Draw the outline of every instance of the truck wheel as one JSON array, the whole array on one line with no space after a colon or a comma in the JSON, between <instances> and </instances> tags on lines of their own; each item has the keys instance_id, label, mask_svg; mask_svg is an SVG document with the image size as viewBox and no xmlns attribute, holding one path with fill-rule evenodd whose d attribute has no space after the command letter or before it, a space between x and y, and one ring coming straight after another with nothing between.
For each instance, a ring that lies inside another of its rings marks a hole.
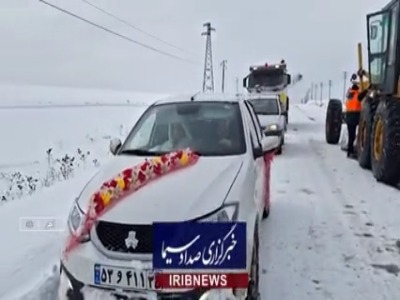
<instances>
[{"instance_id":1,"label":"truck wheel","mask_svg":"<svg viewBox=\"0 0 400 300\"><path fill-rule=\"evenodd\" d=\"M374 118L372 129L372 141L371 145L372 159L372 172L377 181L385 183L389 185L397 185L400 180L400 99L392 98L381 99L378 105Z\"/></svg>"},{"instance_id":2,"label":"truck wheel","mask_svg":"<svg viewBox=\"0 0 400 300\"><path fill-rule=\"evenodd\" d=\"M375 113L379 102L375 99L370 98L366 98L363 103L360 118L357 140L357 149L358 161L360 166L365 169L371 169L371 145L372 127Z\"/></svg>"},{"instance_id":3,"label":"truck wheel","mask_svg":"<svg viewBox=\"0 0 400 300\"><path fill-rule=\"evenodd\" d=\"M341 100L335 99L330 99L328 105L326 114L325 131L326 142L329 144L338 144L340 137L342 122L342 104Z\"/></svg>"}]
</instances>

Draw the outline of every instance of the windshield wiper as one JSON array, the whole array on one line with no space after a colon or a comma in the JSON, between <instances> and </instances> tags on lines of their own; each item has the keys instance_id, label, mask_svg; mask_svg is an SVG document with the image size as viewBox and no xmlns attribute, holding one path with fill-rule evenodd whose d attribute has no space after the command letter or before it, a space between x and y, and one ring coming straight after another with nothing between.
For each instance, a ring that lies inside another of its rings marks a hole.
<instances>
[{"instance_id":1,"label":"windshield wiper","mask_svg":"<svg viewBox=\"0 0 400 300\"><path fill-rule=\"evenodd\" d=\"M159 156L164 154L167 152L161 151L153 151L142 149L126 149L121 151L120 150L119 154L124 154L140 156Z\"/></svg>"}]
</instances>

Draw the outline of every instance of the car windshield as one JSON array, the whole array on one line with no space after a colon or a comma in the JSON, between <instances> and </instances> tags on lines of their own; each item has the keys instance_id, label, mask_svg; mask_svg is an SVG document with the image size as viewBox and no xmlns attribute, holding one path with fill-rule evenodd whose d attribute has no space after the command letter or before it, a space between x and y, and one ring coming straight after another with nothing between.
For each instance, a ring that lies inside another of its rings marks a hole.
<instances>
[{"instance_id":1,"label":"car windshield","mask_svg":"<svg viewBox=\"0 0 400 300\"><path fill-rule=\"evenodd\" d=\"M238 155L246 152L246 147L242 120L239 105L238 103L217 101L211 102L192 102L170 103L152 106L146 110L127 138L119 153L124 154L141 155L145 156L158 155L180 149L189 148L201 155L210 156Z\"/></svg>"},{"instance_id":2,"label":"car windshield","mask_svg":"<svg viewBox=\"0 0 400 300\"><path fill-rule=\"evenodd\" d=\"M256 114L261 115L279 115L279 111L278 100L275 98L263 98L261 99L254 99L250 100L250 101L254 108Z\"/></svg>"},{"instance_id":3,"label":"car windshield","mask_svg":"<svg viewBox=\"0 0 400 300\"><path fill-rule=\"evenodd\" d=\"M249 77L249 82L248 84L249 88L253 88L257 86L257 85L261 87L274 87L279 86L285 84L285 82L286 76L280 71L272 72L263 72L259 71L261 72L253 72Z\"/></svg>"}]
</instances>

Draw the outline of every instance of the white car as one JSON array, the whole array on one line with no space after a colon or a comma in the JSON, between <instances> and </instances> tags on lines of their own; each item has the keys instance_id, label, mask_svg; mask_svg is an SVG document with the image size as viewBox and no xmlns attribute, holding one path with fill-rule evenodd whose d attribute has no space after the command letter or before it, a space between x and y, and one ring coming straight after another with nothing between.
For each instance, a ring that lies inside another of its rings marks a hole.
<instances>
[{"instance_id":1,"label":"white car","mask_svg":"<svg viewBox=\"0 0 400 300\"><path fill-rule=\"evenodd\" d=\"M260 121L261 126L266 136L275 136L279 137L280 141L279 146L277 150L277 154L281 154L285 142L285 138L286 124L285 117L282 112L281 102L278 95L256 95L258 96L253 96L248 99L253 105L255 111Z\"/></svg>"},{"instance_id":2,"label":"white car","mask_svg":"<svg viewBox=\"0 0 400 300\"><path fill-rule=\"evenodd\" d=\"M149 184L116 205L97 220L87 237L78 244L66 257L62 256L59 295L60 300L69 299L74 300L87 299L86 294L95 293L103 295L108 299L215 299L215 290L204 291L196 290L174 292L155 290L152 270L152 222L169 222L194 220L203 221L245 221L247 225L247 269L251 278L248 289L237 291L237 299L257 299L259 271L258 264L258 245L259 225L262 219L267 217L270 209L264 193L266 188L264 154L274 150L279 144L278 137L267 137L263 135L256 115L250 103L239 96L198 95L171 98L151 104L137 122L123 144L118 138L111 141L110 148L115 157L88 182L82 186L83 190L75 199L68 221L70 231L69 235L77 233L83 225L84 215L88 208L89 200L102 184L126 168L143 162L145 158L149 158L178 149L189 147L199 155L198 162L189 168L181 170ZM129 269L141 279L129 284L123 280L119 283L115 280L106 285L96 284L94 276L95 265L105 265L117 271ZM134 250L125 244L131 231L136 231L136 238L140 242Z\"/></svg>"}]
</instances>

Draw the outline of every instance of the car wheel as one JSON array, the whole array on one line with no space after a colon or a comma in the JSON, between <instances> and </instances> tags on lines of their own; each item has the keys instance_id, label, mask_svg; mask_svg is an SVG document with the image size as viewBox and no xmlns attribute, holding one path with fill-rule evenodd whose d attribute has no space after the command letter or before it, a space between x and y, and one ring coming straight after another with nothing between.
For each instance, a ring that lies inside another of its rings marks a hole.
<instances>
[{"instance_id":1,"label":"car wheel","mask_svg":"<svg viewBox=\"0 0 400 300\"><path fill-rule=\"evenodd\" d=\"M283 148L282 145L282 144L277 148L276 153L277 154L279 155L282 154L283 149L281 148Z\"/></svg>"},{"instance_id":2,"label":"car wheel","mask_svg":"<svg viewBox=\"0 0 400 300\"><path fill-rule=\"evenodd\" d=\"M246 300L258 300L260 299L259 288L259 233L258 224L257 224L255 229L253 246L252 261L250 271L250 277L248 287Z\"/></svg>"},{"instance_id":3,"label":"car wheel","mask_svg":"<svg viewBox=\"0 0 400 300\"><path fill-rule=\"evenodd\" d=\"M262 219L264 220L268 218L270 214L270 207L266 208L264 208L263 215L262 214Z\"/></svg>"}]
</instances>

